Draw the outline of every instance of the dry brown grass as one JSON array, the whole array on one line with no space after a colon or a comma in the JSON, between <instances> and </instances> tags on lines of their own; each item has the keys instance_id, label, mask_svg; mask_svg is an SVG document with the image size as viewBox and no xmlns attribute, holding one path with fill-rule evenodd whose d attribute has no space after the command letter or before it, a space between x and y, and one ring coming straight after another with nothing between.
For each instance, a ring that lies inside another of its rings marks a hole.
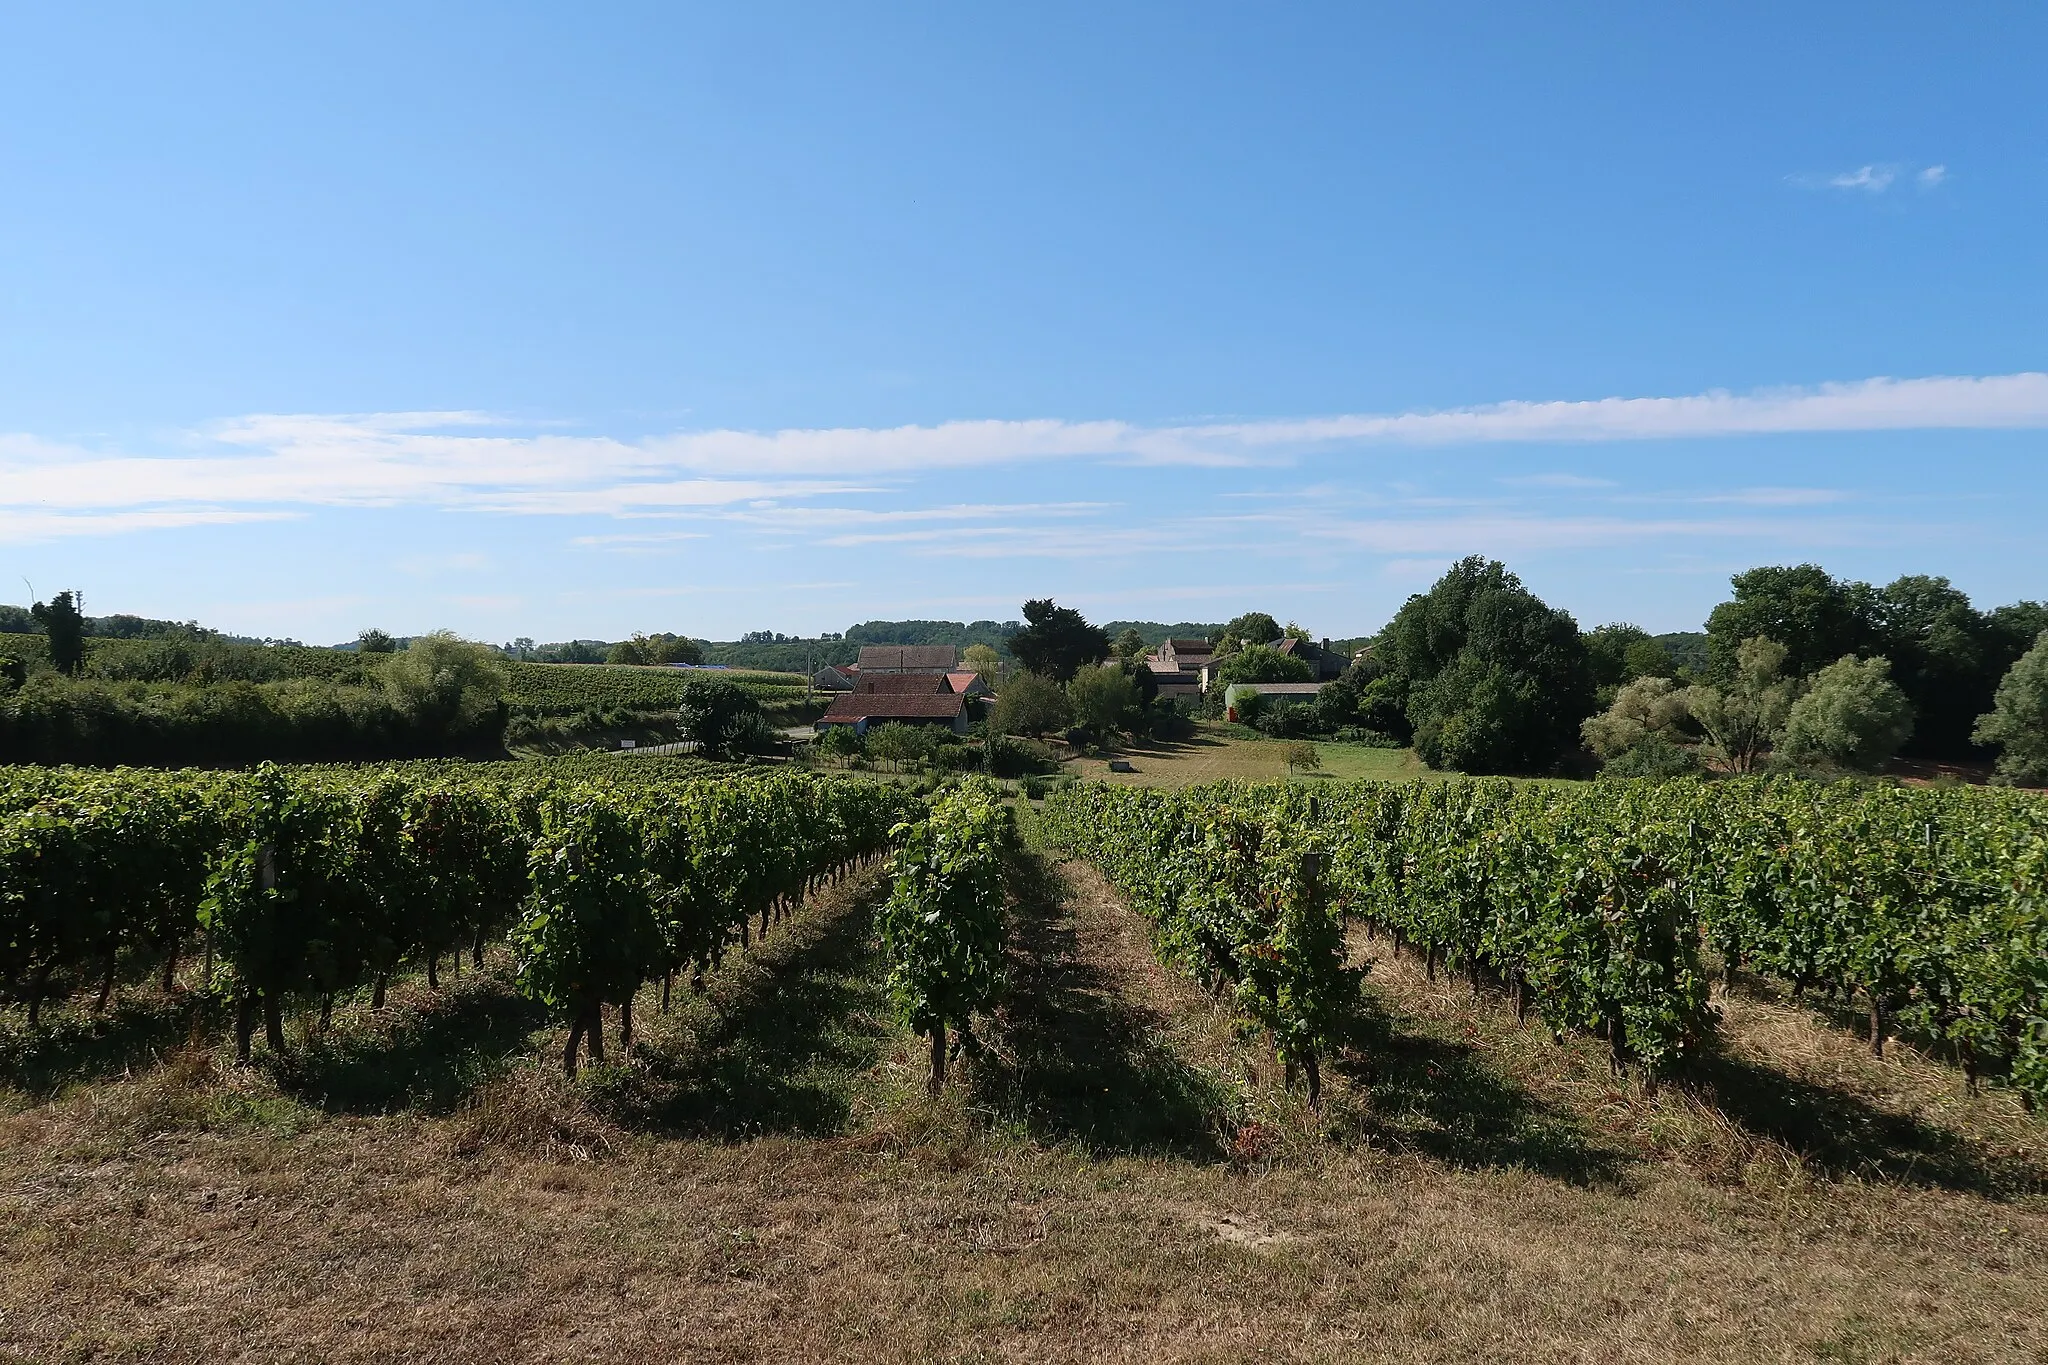
<instances>
[{"instance_id":1,"label":"dry brown grass","mask_svg":"<svg viewBox=\"0 0 2048 1365\"><path fill-rule=\"evenodd\" d=\"M127 1079L98 1080L0 1122L0 1357L39 1361L479 1361L872 1360L2039 1361L2048 1306L2048 1215L2018 1174L2041 1131L1922 1059L1864 1065L1828 1025L1764 999L1729 1002L1729 1054L1780 1076L1950 1135L1947 1166L1847 1168L1844 1154L1878 1158L1907 1140L1880 1122L1834 1155L1804 1155L1768 1130L1769 1109L1724 1094L1746 1071L1646 1096L1606 1080L1599 1055L1514 1026L1511 1011L1382 960L1360 1053L1333 1076L1327 1114L1306 1114L1201 992L1154 963L1140 925L1085 868L1026 895L1014 995L968 1083L932 1104L917 1096L918 1049L880 1010L857 895L788 927L705 1002L648 1024L648 1058L571 1088L538 1061L480 1080L453 1110L364 1114L322 1107L190 1048Z\"/></svg>"}]
</instances>

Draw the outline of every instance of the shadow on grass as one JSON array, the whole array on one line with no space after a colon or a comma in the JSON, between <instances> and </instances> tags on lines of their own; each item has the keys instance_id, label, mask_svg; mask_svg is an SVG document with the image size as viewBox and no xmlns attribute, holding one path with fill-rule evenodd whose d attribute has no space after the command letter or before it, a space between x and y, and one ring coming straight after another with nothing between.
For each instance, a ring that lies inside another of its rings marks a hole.
<instances>
[{"instance_id":1,"label":"shadow on grass","mask_svg":"<svg viewBox=\"0 0 2048 1365\"><path fill-rule=\"evenodd\" d=\"M1012 875L1018 899L1011 934L1009 991L999 1024L998 1043L973 1070L976 1098L1042 1141L1076 1143L1092 1153L1170 1154L1197 1159L1220 1159L1225 1153L1220 1131L1231 1100L1213 1080L1181 1059L1160 1037L1159 1020L1123 997L1102 969L1082 959L1065 886L1043 858L1026 854Z\"/></svg>"},{"instance_id":2,"label":"shadow on grass","mask_svg":"<svg viewBox=\"0 0 2048 1365\"><path fill-rule=\"evenodd\" d=\"M655 1015L649 995L642 995L641 1032L632 1067L614 1069L601 1084L598 1100L608 1117L625 1126L672 1136L695 1136L737 1140L771 1133L815 1137L837 1135L848 1125L856 1082L875 1064L895 1026L884 984L885 971L871 933L877 888L867 888L847 909L799 917L716 975L705 997L685 998L675 1016Z\"/></svg>"},{"instance_id":3,"label":"shadow on grass","mask_svg":"<svg viewBox=\"0 0 2048 1365\"><path fill-rule=\"evenodd\" d=\"M1743 1131L1791 1149L1815 1173L1827 1179L1864 1179L1965 1191L1996 1198L2040 1193L2048 1183L2041 1169L2016 1158L1991 1155L1958 1134L1907 1115L1888 1112L1852 1094L1792 1077L1764 1064L1712 1050L1693 1060L1681 1082Z\"/></svg>"},{"instance_id":4,"label":"shadow on grass","mask_svg":"<svg viewBox=\"0 0 2048 1365\"><path fill-rule=\"evenodd\" d=\"M1347 1118L1343 1138L1352 1141L1369 1140L1467 1168L1518 1167L1576 1185L1619 1185L1632 1162L1627 1153L1595 1144L1574 1116L1546 1104L1487 1066L1477 1047L1406 1031L1367 988L1354 1015L1346 1054L1331 1066L1370 1098L1363 1111Z\"/></svg>"},{"instance_id":5,"label":"shadow on grass","mask_svg":"<svg viewBox=\"0 0 2048 1365\"><path fill-rule=\"evenodd\" d=\"M19 1018L10 1018L0 1033L0 1081L39 1101L50 1099L70 1085L106 1080L145 1068L183 1044L196 1030L208 1035L221 1024L221 1014L210 997L199 994L168 995L153 993L119 997L102 1016L76 1006L46 1012L41 1026L33 1032Z\"/></svg>"},{"instance_id":6,"label":"shadow on grass","mask_svg":"<svg viewBox=\"0 0 2048 1365\"><path fill-rule=\"evenodd\" d=\"M408 991L381 1015L351 1009L328 1030L269 1063L280 1090L328 1112L376 1114L410 1110L441 1114L453 1111L473 1090L505 1071L530 1052L530 1035L547 1021L543 1008L521 996L502 972L485 972L435 994Z\"/></svg>"}]
</instances>

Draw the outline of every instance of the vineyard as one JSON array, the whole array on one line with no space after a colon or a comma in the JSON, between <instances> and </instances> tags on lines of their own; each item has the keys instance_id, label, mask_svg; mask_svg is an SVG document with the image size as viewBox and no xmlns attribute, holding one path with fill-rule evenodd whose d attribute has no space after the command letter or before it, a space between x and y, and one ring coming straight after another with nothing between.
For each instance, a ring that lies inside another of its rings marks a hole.
<instances>
[{"instance_id":1,"label":"vineyard","mask_svg":"<svg viewBox=\"0 0 2048 1365\"><path fill-rule=\"evenodd\" d=\"M2044 808L2018 793L1739 781L1695 785L1213 785L1174 792L1084 784L1019 803L982 778L924 787L673 758L575 758L188 771L0 768L0 1067L0 1359L584 1359L1097 1359L1323 1358L1377 1340L1389 1359L1584 1359L1625 1333L1624 1360L1790 1358L2033 1360L2048 1299L2048 1178L2039 1123L2014 1096L2041 1095Z\"/></svg>"},{"instance_id":2,"label":"vineyard","mask_svg":"<svg viewBox=\"0 0 2048 1365\"><path fill-rule=\"evenodd\" d=\"M806 681L795 675L738 671L702 673L664 667L546 664L507 661L504 700L514 711L537 716L562 716L593 709L620 709L643 712L674 712L686 682L695 676L728 679L747 689L773 715L795 715L811 700Z\"/></svg>"},{"instance_id":3,"label":"vineyard","mask_svg":"<svg viewBox=\"0 0 2048 1365\"><path fill-rule=\"evenodd\" d=\"M1357 994L1345 967L1339 916L1350 915L1423 958L1431 978L1444 968L1507 994L1558 1032L1584 1031L1607 1041L1616 1071L1636 1066L1652 1077L1678 1069L1712 1031L1707 954L1731 980L1744 970L1867 1008L1872 1052L1901 1032L1951 1055L1971 1079L1994 1075L2037 1102L2048 1099L2048 806L2027 795L1982 789L1875 789L1760 780L1564 789L1477 783L1300 788L1223 785L1174 793L1085 785L1054 795L1045 816L1053 838L1100 868L1158 927L1162 951L1207 984L1232 989L1245 1015L1269 1029L1284 1058L1312 1067L1341 1002Z\"/></svg>"},{"instance_id":4,"label":"vineyard","mask_svg":"<svg viewBox=\"0 0 2048 1365\"><path fill-rule=\"evenodd\" d=\"M564 1066L573 1075L580 1051L604 1059L603 1008L616 1007L622 1043L631 1044L633 1000L645 983L661 980L665 1004L679 972L699 978L828 879L881 852L913 801L896 786L782 773L707 779L695 765L650 762L545 766L415 764L366 769L261 768L250 774L12 769L0 777L0 970L21 995L33 1028L55 983L96 980L102 1009L123 971L160 970L169 984L182 956L204 955L206 986L233 999L238 1057L246 1062L259 1016L270 1048L282 1051L285 1011L368 988L377 1007L400 969L481 966L487 943L508 939L518 954L520 990L571 1027Z\"/></svg>"},{"instance_id":5,"label":"vineyard","mask_svg":"<svg viewBox=\"0 0 2048 1365\"><path fill-rule=\"evenodd\" d=\"M891 963L890 987L910 1027L931 1039L930 1088L936 1093L945 1083L949 1025L962 1051L975 1052L972 1015L989 1010L1001 991L1005 936L1006 877L1016 845L1015 817L992 783L977 779L936 799L926 817L900 826L893 834L899 846L891 862L893 889L880 923L884 952Z\"/></svg>"}]
</instances>

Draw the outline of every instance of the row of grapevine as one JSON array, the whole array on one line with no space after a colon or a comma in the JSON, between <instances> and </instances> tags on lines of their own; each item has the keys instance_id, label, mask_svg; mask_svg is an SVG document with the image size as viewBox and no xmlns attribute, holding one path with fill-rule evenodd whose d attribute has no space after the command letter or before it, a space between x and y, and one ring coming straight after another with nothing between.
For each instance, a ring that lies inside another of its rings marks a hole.
<instances>
[{"instance_id":1,"label":"row of grapevine","mask_svg":"<svg viewBox=\"0 0 2048 1365\"><path fill-rule=\"evenodd\" d=\"M945 1082L949 1025L964 1049L974 1049L971 1015L989 1008L1003 980L1006 867L1016 848L1014 813L991 782L977 778L936 798L924 818L899 825L891 834L897 849L891 860L892 893L882 912L880 926L891 992L911 1027L931 1039L930 1087L936 1093Z\"/></svg>"},{"instance_id":2,"label":"row of grapevine","mask_svg":"<svg viewBox=\"0 0 2048 1365\"><path fill-rule=\"evenodd\" d=\"M547 664L511 661L506 663L505 702L513 709L536 715L567 715L589 708L623 707L640 710L673 710L680 702L685 685L693 678L722 678L742 686L766 707L802 701L807 698L807 680L799 676L734 670L705 672L642 666Z\"/></svg>"},{"instance_id":3,"label":"row of grapevine","mask_svg":"<svg viewBox=\"0 0 2048 1365\"><path fill-rule=\"evenodd\" d=\"M1096 864L1157 927L1161 951L1212 990L1230 989L1242 1016L1267 1031L1290 1073L1304 1071L1311 1103L1320 1102L1320 1061L1336 1047L1361 974L1345 965L1343 926L1331 889L1331 852L1327 836L1270 803L1228 801L1206 796L1086 783L1055 794L1045 804L1046 831L1056 843Z\"/></svg>"},{"instance_id":4,"label":"row of grapevine","mask_svg":"<svg viewBox=\"0 0 2048 1365\"><path fill-rule=\"evenodd\" d=\"M544 768L416 764L366 769L264 768L245 774L0 769L0 973L37 1019L53 975L100 974L103 1006L120 962L161 964L168 985L181 952L203 944L210 979L236 1001L238 1055L246 1059L259 1014L272 1047L281 1047L284 1006L368 987L380 1006L388 978L407 965L425 966L431 984L443 957L481 956L485 941L509 934L519 951L521 988L571 1024L570 1070L580 1042L602 1057L602 1035L593 1025L604 1004L627 1006L641 984L679 971L709 969L759 916L762 929L821 879L880 851L911 800L887 785L768 772L719 781L692 776L701 769L619 761L568 781ZM630 1040L630 1008L621 1009L621 1029Z\"/></svg>"},{"instance_id":5,"label":"row of grapevine","mask_svg":"<svg viewBox=\"0 0 2048 1365\"><path fill-rule=\"evenodd\" d=\"M1273 894L1276 878L1231 884L1221 867L1175 865L1175 832L1218 821L1259 819L1330 847L1332 884L1346 911L1423 955L1431 972L1447 964L1507 990L1557 1030L1584 1029L1609 1039L1615 1064L1665 1070L1698 1044L1710 1021L1703 947L1717 950L1724 964L1866 1003L1876 1051L1894 1029L1950 1044L1969 1074L2000 1074L2031 1096L2048 1098L2048 804L2026 794L1988 789L1874 788L1765 778L1716 782L1543 787L1491 782L1401 785L1357 783L1315 789L1221 785L1173 795L1081 789L1054 799L1050 822L1070 847L1097 862L1147 910L1218 897L1239 906ZM1180 951L1168 913L1166 946Z\"/></svg>"},{"instance_id":6,"label":"row of grapevine","mask_svg":"<svg viewBox=\"0 0 2048 1365\"><path fill-rule=\"evenodd\" d=\"M660 978L665 1009L675 975L686 970L701 977L733 946L748 943L756 919L762 934L820 883L881 852L913 801L902 789L884 784L779 773L747 779L695 782L623 794L590 787L566 787L539 800L529 862L530 895L512 938L521 960L521 987L571 1025L564 1066L574 1074L579 1039L595 1061L603 1059L602 1008L618 1005L622 1045L631 1042L631 1004L642 984Z\"/></svg>"}]
</instances>

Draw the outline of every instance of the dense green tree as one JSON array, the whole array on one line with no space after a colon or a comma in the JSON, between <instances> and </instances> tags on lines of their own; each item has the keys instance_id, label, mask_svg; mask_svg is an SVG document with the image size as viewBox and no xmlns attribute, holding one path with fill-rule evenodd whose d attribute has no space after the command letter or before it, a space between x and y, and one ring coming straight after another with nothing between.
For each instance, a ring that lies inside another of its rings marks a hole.
<instances>
[{"instance_id":1,"label":"dense green tree","mask_svg":"<svg viewBox=\"0 0 2048 1365\"><path fill-rule=\"evenodd\" d=\"M1707 622L1709 665L1716 682L1728 682L1741 671L1736 654L1744 641L1761 636L1781 643L1788 652L1783 668L1789 677L1800 678L1846 655L1875 653L1882 642L1877 595L1867 584L1837 580L1816 564L1788 567L1760 567L1733 576L1734 598L1715 607Z\"/></svg>"},{"instance_id":2,"label":"dense green tree","mask_svg":"<svg viewBox=\"0 0 2048 1365\"><path fill-rule=\"evenodd\" d=\"M1119 664L1087 665L1077 672L1067 689L1074 716L1100 738L1133 731L1141 720L1143 703L1134 681Z\"/></svg>"},{"instance_id":3,"label":"dense green tree","mask_svg":"<svg viewBox=\"0 0 2048 1365\"><path fill-rule=\"evenodd\" d=\"M1475 555L1454 565L1428 592L1410 598L1374 645L1374 660L1405 687L1407 714L1418 755L1433 767L1480 773L1551 770L1578 744L1578 725L1594 708L1594 685L1585 643L1571 617L1546 605L1501 564Z\"/></svg>"},{"instance_id":4,"label":"dense green tree","mask_svg":"<svg viewBox=\"0 0 2048 1365\"><path fill-rule=\"evenodd\" d=\"M1805 765L1826 765L1874 773L1894 757L1913 729L1913 709L1906 695L1891 678L1889 662L1881 657L1860 660L1850 655L1815 673L1805 691L1791 705L1778 749L1788 760Z\"/></svg>"},{"instance_id":5,"label":"dense green tree","mask_svg":"<svg viewBox=\"0 0 2048 1365\"><path fill-rule=\"evenodd\" d=\"M1283 637L1282 629L1271 614L1253 611L1243 614L1224 625L1216 643L1218 654L1233 653L1247 646L1272 644Z\"/></svg>"},{"instance_id":6,"label":"dense green tree","mask_svg":"<svg viewBox=\"0 0 2048 1365\"><path fill-rule=\"evenodd\" d=\"M1783 645L1760 635L1742 642L1737 648L1736 675L1725 686L1695 685L1683 693L1687 709L1707 734L1707 751L1731 772L1750 773L1781 734L1794 696L1794 685L1782 676L1788 652Z\"/></svg>"},{"instance_id":7,"label":"dense green tree","mask_svg":"<svg viewBox=\"0 0 2048 1365\"><path fill-rule=\"evenodd\" d=\"M1027 670L1065 684L1084 665L1099 662L1111 652L1106 632L1089 624L1077 610L1057 606L1052 599L1034 599L1023 604L1027 626L1009 638L1010 651Z\"/></svg>"},{"instance_id":8,"label":"dense green tree","mask_svg":"<svg viewBox=\"0 0 2048 1365\"><path fill-rule=\"evenodd\" d=\"M474 728L499 703L505 683L505 668L499 655L490 647L461 639L446 630L417 637L382 670L381 683L397 704L425 730L450 736Z\"/></svg>"},{"instance_id":9,"label":"dense green tree","mask_svg":"<svg viewBox=\"0 0 2048 1365\"><path fill-rule=\"evenodd\" d=\"M1995 671L2001 679L2008 668L2034 646L2043 631L2048 631L2048 602L2028 600L1998 607L1985 614L1992 645Z\"/></svg>"},{"instance_id":10,"label":"dense green tree","mask_svg":"<svg viewBox=\"0 0 2048 1365\"><path fill-rule=\"evenodd\" d=\"M48 646L51 663L61 673L73 677L80 671L84 657L84 622L75 591L57 592L49 603L35 602L30 609L34 619L41 624L48 636Z\"/></svg>"},{"instance_id":11,"label":"dense green tree","mask_svg":"<svg viewBox=\"0 0 2048 1365\"><path fill-rule=\"evenodd\" d=\"M745 750L744 741L754 733L762 718L761 705L755 694L729 678L689 677L682 686L677 716L683 733L706 753L731 756Z\"/></svg>"},{"instance_id":12,"label":"dense green tree","mask_svg":"<svg viewBox=\"0 0 2048 1365\"><path fill-rule=\"evenodd\" d=\"M1071 717L1071 706L1065 690L1042 675L1027 672L1009 679L998 694L993 711L993 722L999 733L1019 735L1041 735L1063 728Z\"/></svg>"},{"instance_id":13,"label":"dense green tree","mask_svg":"<svg viewBox=\"0 0 2048 1365\"><path fill-rule=\"evenodd\" d=\"M986 682L993 685L999 677L1001 666L1001 655L994 647L984 644L972 644L962 652L962 662L965 667L975 672Z\"/></svg>"},{"instance_id":14,"label":"dense green tree","mask_svg":"<svg viewBox=\"0 0 2048 1365\"><path fill-rule=\"evenodd\" d=\"M1347 674L1327 684L1319 691L1311 708L1316 729L1323 734L1358 724L1360 688L1348 671Z\"/></svg>"},{"instance_id":15,"label":"dense green tree","mask_svg":"<svg viewBox=\"0 0 2048 1365\"><path fill-rule=\"evenodd\" d=\"M659 664L701 664L704 660L704 649L701 643L684 636L664 633L647 638L646 649L649 662Z\"/></svg>"},{"instance_id":16,"label":"dense green tree","mask_svg":"<svg viewBox=\"0 0 2048 1365\"><path fill-rule=\"evenodd\" d=\"M1642 673L1630 670L1631 650L1638 646L1648 644L1655 648L1651 636L1641 628L1629 623L1615 623L1598 627L1586 633L1585 638L1590 663L1596 685L1602 688L1614 688L1631 681Z\"/></svg>"},{"instance_id":17,"label":"dense green tree","mask_svg":"<svg viewBox=\"0 0 2048 1365\"><path fill-rule=\"evenodd\" d=\"M862 752L864 742L853 726L848 724L835 724L824 728L815 742L818 753L826 756L847 759Z\"/></svg>"},{"instance_id":18,"label":"dense green tree","mask_svg":"<svg viewBox=\"0 0 2048 1365\"><path fill-rule=\"evenodd\" d=\"M1216 668L1216 677L1222 684L1247 683L1311 682L1316 680L1316 670L1305 660L1282 653L1267 645L1249 645L1228 657Z\"/></svg>"},{"instance_id":19,"label":"dense green tree","mask_svg":"<svg viewBox=\"0 0 2048 1365\"><path fill-rule=\"evenodd\" d=\"M1978 743L1998 748L1997 776L2000 781L2017 785L2048 786L2048 628L2044 628L2034 644L2010 669L1996 690L1993 710L1979 718L1973 735Z\"/></svg>"},{"instance_id":20,"label":"dense green tree","mask_svg":"<svg viewBox=\"0 0 2048 1365\"><path fill-rule=\"evenodd\" d=\"M382 629L368 628L359 633L357 640L358 651L367 654L391 654L396 652L396 643L393 637Z\"/></svg>"},{"instance_id":21,"label":"dense green tree","mask_svg":"<svg viewBox=\"0 0 2048 1365\"><path fill-rule=\"evenodd\" d=\"M1942 577L1903 576L1880 590L1877 596L1878 621L1892 676L1912 705L1916 720L1907 751L1937 757L1960 757L1970 752L1970 732L1977 716L1989 709L2003 663L1991 623L1973 608L1968 598Z\"/></svg>"}]
</instances>

